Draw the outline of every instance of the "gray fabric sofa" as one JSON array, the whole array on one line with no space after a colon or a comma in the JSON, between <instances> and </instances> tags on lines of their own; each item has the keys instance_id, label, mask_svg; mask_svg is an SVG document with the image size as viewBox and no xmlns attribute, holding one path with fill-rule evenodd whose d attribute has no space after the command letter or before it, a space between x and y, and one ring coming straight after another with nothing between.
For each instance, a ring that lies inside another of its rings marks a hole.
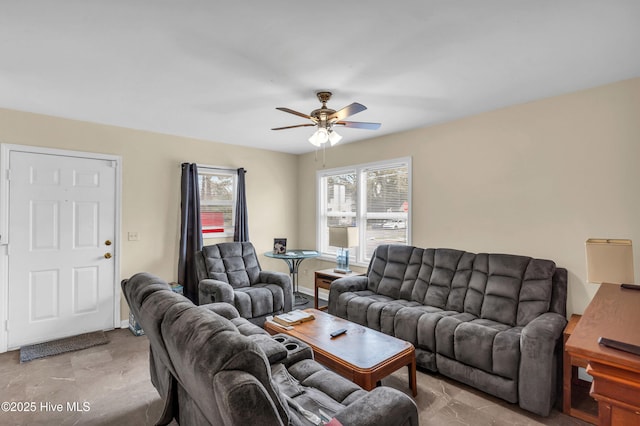
<instances>
[{"instance_id":1,"label":"gray fabric sofa","mask_svg":"<svg viewBox=\"0 0 640 426\"><path fill-rule=\"evenodd\" d=\"M562 346L561 338L566 322L567 271L549 260L504 254L477 254L451 249L428 249L397 245L380 245L372 256L366 276L340 278L331 284L329 299L329 313L408 341L415 346L418 366L450 377L510 402L539 415L548 416L556 399Z\"/></svg>"},{"instance_id":2,"label":"gray fabric sofa","mask_svg":"<svg viewBox=\"0 0 640 426\"><path fill-rule=\"evenodd\" d=\"M226 242L203 247L195 256L197 278L199 282L198 288L200 305L217 302L225 302L234 305L242 317L246 318L254 324L262 326L266 317L291 311L293 304L293 291L290 276L282 272L262 271L254 247L250 242Z\"/></svg>"},{"instance_id":3,"label":"gray fabric sofa","mask_svg":"<svg viewBox=\"0 0 640 426\"><path fill-rule=\"evenodd\" d=\"M122 289L132 312L143 328L150 343L150 373L152 382L165 402L164 411L157 424L166 425L174 419L181 425L312 425L294 406L300 406L316 415L322 410L345 425L418 425L417 407L411 398L398 390L386 387L380 387L368 392L344 378L327 370L314 361L311 348L297 339L281 334L272 337L261 328L240 317L236 309L227 303L219 303L197 306L183 296L173 292L166 282L150 274L140 273L122 282Z\"/></svg>"}]
</instances>

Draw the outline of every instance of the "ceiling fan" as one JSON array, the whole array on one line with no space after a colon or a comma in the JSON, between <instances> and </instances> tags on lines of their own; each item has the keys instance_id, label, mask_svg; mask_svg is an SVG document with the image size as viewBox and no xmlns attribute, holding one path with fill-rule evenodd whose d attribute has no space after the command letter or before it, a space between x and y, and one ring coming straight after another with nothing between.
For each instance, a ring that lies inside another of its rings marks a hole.
<instances>
[{"instance_id":1,"label":"ceiling fan","mask_svg":"<svg viewBox=\"0 0 640 426\"><path fill-rule=\"evenodd\" d=\"M276 109L296 115L310 120L314 123L310 123L274 128L271 130L280 130L301 127L317 126L317 130L309 137L309 142L318 147L327 142L332 146L339 142L343 138L332 127L339 126L364 129L376 130L382 125L379 123L344 121L345 118L368 109L363 105L355 102L337 111L327 108L326 104L331 97L332 93L327 91L321 91L316 94L320 102L322 103L322 107L313 111L309 115L284 107L277 107Z\"/></svg>"}]
</instances>

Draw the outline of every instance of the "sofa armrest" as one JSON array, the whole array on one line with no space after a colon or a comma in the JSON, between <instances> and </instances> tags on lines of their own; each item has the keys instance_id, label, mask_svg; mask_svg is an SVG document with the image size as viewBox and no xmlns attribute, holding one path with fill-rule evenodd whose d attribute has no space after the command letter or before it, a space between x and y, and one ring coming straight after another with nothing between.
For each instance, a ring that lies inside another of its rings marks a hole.
<instances>
[{"instance_id":1,"label":"sofa armrest","mask_svg":"<svg viewBox=\"0 0 640 426\"><path fill-rule=\"evenodd\" d=\"M215 302L213 303L208 303L200 306L210 310L219 315L229 320L235 319L240 317L240 315L236 308L232 305L228 303L224 302ZM201 298L202 301L202 295Z\"/></svg>"},{"instance_id":2,"label":"sofa armrest","mask_svg":"<svg viewBox=\"0 0 640 426\"><path fill-rule=\"evenodd\" d=\"M366 290L368 283L368 276L353 276L349 277L339 278L331 283L328 305L328 314L336 315L338 299L342 293Z\"/></svg>"},{"instance_id":3,"label":"sofa armrest","mask_svg":"<svg viewBox=\"0 0 640 426\"><path fill-rule=\"evenodd\" d=\"M282 288L284 295L284 312L290 312L293 308L293 291L292 286L291 279L289 275L281 272L269 271L261 271L258 278L260 282L270 284L274 284L279 286Z\"/></svg>"},{"instance_id":4,"label":"sofa armrest","mask_svg":"<svg viewBox=\"0 0 640 426\"><path fill-rule=\"evenodd\" d=\"M273 398L255 376L240 370L219 371L213 378L213 394L224 424L235 425L249 425L253 424L268 425L287 425L283 420L287 418L288 413L282 405L274 404ZM211 402L204 401L205 406ZM209 398L208 394L205 398Z\"/></svg>"},{"instance_id":5,"label":"sofa armrest","mask_svg":"<svg viewBox=\"0 0 640 426\"><path fill-rule=\"evenodd\" d=\"M199 304L206 304L218 302L224 302L233 304L234 300L234 294L233 287L229 284L222 281L211 279L200 280L198 287L199 293Z\"/></svg>"},{"instance_id":6,"label":"sofa armrest","mask_svg":"<svg viewBox=\"0 0 640 426\"><path fill-rule=\"evenodd\" d=\"M309 345L294 337L281 333L271 336L273 340L280 343L287 351L286 357L280 362L287 368L296 363L306 359L314 360L313 351Z\"/></svg>"},{"instance_id":7,"label":"sofa armrest","mask_svg":"<svg viewBox=\"0 0 640 426\"><path fill-rule=\"evenodd\" d=\"M543 416L548 416L555 401L557 380L559 371L558 364L561 354L558 348L562 348L561 337L567 321L563 315L551 312L547 312L534 319L522 329L520 345L521 357L520 361L518 390L520 407Z\"/></svg>"},{"instance_id":8,"label":"sofa armrest","mask_svg":"<svg viewBox=\"0 0 640 426\"><path fill-rule=\"evenodd\" d=\"M263 334L253 334L247 336L250 340L257 344L260 349L264 352L270 365L275 363L280 362L286 358L288 354L287 348L281 343L275 340L267 333Z\"/></svg>"},{"instance_id":9,"label":"sofa armrest","mask_svg":"<svg viewBox=\"0 0 640 426\"><path fill-rule=\"evenodd\" d=\"M340 421L342 425L375 426L418 426L418 412L417 407L413 400L405 394L395 389L387 387L377 387L366 395L350 404L346 408L335 415L335 418Z\"/></svg>"}]
</instances>

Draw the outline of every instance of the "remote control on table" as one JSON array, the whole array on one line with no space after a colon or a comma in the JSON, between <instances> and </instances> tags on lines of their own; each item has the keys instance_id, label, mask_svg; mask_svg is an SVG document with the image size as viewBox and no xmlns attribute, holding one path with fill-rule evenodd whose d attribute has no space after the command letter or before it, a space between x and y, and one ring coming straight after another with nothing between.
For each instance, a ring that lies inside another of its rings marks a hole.
<instances>
[{"instance_id":1,"label":"remote control on table","mask_svg":"<svg viewBox=\"0 0 640 426\"><path fill-rule=\"evenodd\" d=\"M334 331L331 333L330 334L331 337L334 338L345 333L346 333L347 330L343 328L344 329L341 329Z\"/></svg>"},{"instance_id":2,"label":"remote control on table","mask_svg":"<svg viewBox=\"0 0 640 426\"><path fill-rule=\"evenodd\" d=\"M636 290L640 290L640 285L630 284L623 284L625 283L621 284L621 287L625 289Z\"/></svg>"},{"instance_id":3,"label":"remote control on table","mask_svg":"<svg viewBox=\"0 0 640 426\"><path fill-rule=\"evenodd\" d=\"M634 354L640 356L640 346L635 345L615 340L610 339L603 337L599 337L598 342L601 345L616 349Z\"/></svg>"}]
</instances>

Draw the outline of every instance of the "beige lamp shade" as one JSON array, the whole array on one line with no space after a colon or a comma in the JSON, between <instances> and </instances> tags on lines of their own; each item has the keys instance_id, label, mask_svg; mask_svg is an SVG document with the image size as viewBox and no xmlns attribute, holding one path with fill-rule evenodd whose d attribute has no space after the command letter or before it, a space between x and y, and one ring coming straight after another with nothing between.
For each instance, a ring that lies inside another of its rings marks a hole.
<instances>
[{"instance_id":1,"label":"beige lamp shade","mask_svg":"<svg viewBox=\"0 0 640 426\"><path fill-rule=\"evenodd\" d=\"M342 248L348 248L355 247L359 245L358 236L358 227L329 227L329 246L337 247Z\"/></svg>"},{"instance_id":2,"label":"beige lamp shade","mask_svg":"<svg viewBox=\"0 0 640 426\"><path fill-rule=\"evenodd\" d=\"M594 283L613 283L617 284L626 283L634 283L634 271L632 241L627 239L588 239L585 244L586 248L587 272L587 281Z\"/></svg>"}]
</instances>

